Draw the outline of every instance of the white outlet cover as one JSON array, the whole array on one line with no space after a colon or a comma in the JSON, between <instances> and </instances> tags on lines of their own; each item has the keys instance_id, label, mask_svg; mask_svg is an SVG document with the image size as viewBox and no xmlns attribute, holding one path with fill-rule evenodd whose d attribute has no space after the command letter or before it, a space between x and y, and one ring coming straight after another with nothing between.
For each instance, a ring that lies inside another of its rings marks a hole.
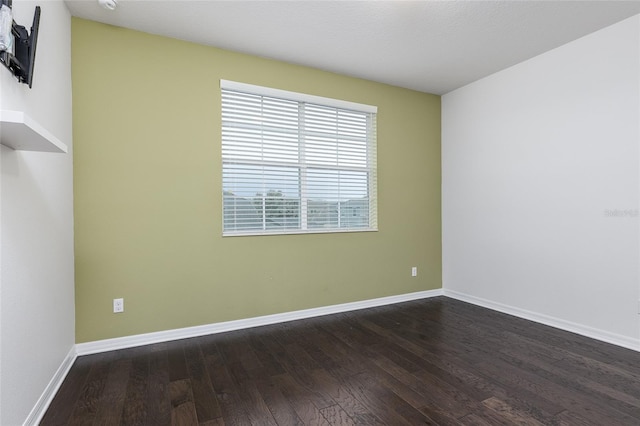
<instances>
[{"instance_id":1,"label":"white outlet cover","mask_svg":"<svg viewBox=\"0 0 640 426\"><path fill-rule=\"evenodd\" d=\"M113 299L113 312L116 313L120 313L124 311L124 303L123 298L119 298L117 299Z\"/></svg>"}]
</instances>

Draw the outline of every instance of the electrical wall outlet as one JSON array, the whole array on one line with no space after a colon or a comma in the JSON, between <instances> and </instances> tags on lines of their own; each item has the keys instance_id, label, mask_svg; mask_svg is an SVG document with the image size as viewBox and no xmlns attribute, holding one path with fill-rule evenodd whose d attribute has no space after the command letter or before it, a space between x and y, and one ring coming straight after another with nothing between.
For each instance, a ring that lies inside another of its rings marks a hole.
<instances>
[{"instance_id":1,"label":"electrical wall outlet","mask_svg":"<svg viewBox=\"0 0 640 426\"><path fill-rule=\"evenodd\" d=\"M123 298L116 298L118 299L113 299L113 312L116 313L120 313L124 312L124 302Z\"/></svg>"},{"instance_id":2,"label":"electrical wall outlet","mask_svg":"<svg viewBox=\"0 0 640 426\"><path fill-rule=\"evenodd\" d=\"M411 268L411 275L412 277L416 277L417 275L417 266L416 268L415 266Z\"/></svg>"}]
</instances>

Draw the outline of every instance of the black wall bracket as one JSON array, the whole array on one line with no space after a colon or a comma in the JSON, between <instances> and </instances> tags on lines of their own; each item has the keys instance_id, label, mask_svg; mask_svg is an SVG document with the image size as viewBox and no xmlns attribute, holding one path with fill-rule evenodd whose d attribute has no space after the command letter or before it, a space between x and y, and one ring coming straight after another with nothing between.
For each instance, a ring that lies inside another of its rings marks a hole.
<instances>
[{"instance_id":1,"label":"black wall bracket","mask_svg":"<svg viewBox=\"0 0 640 426\"><path fill-rule=\"evenodd\" d=\"M6 51L0 52L0 62L12 72L19 82L26 84L31 88L32 83L39 24L41 10L39 6L36 6L30 34L24 26L18 25L14 20L12 23L12 33L14 37L14 52L10 52ZM6 5L11 8L12 6L12 0L0 0L0 5Z\"/></svg>"}]
</instances>

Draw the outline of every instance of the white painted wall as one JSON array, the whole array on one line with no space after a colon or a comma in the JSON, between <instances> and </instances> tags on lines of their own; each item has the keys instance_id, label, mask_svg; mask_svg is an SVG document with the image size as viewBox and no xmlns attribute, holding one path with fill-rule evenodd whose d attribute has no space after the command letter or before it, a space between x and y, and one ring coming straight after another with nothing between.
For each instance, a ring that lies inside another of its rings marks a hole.
<instances>
[{"instance_id":1,"label":"white painted wall","mask_svg":"<svg viewBox=\"0 0 640 426\"><path fill-rule=\"evenodd\" d=\"M1 253L0 262L0 391L0 425L18 425L24 422L74 345L74 279L73 234L71 66L70 14L62 0L36 2L13 0L15 21L30 28L35 6L40 5L42 10L33 84L33 88L18 83L4 67L0 67L0 109L24 111L70 147L69 154L21 152L1 146L0 224Z\"/></svg>"},{"instance_id":2,"label":"white painted wall","mask_svg":"<svg viewBox=\"0 0 640 426\"><path fill-rule=\"evenodd\" d=\"M636 16L447 94L442 98L443 230L443 284L445 291L479 302L628 346L640 348L639 283L639 224L640 60L640 17ZM606 217L617 212L623 217Z\"/></svg>"}]
</instances>

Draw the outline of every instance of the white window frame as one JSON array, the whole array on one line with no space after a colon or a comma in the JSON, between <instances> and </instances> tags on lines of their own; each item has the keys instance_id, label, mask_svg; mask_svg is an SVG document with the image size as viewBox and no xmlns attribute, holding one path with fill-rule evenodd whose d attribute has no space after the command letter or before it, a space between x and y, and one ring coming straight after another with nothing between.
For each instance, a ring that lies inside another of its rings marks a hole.
<instances>
[{"instance_id":1,"label":"white window frame","mask_svg":"<svg viewBox=\"0 0 640 426\"><path fill-rule=\"evenodd\" d=\"M313 168L313 164L305 163L304 136L298 136L299 158L298 165L300 172L300 200L299 213L300 227L295 229L283 229L271 230L267 229L263 221L263 230L225 230L225 215L224 206L225 200L223 194L222 231L223 236L270 235L322 233L363 232L377 231L377 183L376 124L377 107L364 104L265 87L226 80L220 80L221 93L226 90L298 102L302 104L309 104L332 108L369 114L367 122L367 141L366 160L367 166L360 169L358 171L367 173L367 190L369 209L368 215L369 223L367 227L340 228L340 203L338 203L338 228L308 228L307 224L308 202L310 198L307 192L307 168ZM340 166L327 167L327 170L344 171L349 169ZM225 164L239 164L234 162L226 163L223 155L222 161L223 171ZM297 132L302 135L305 131L299 127ZM262 216L264 222L265 212L263 204ZM224 151L225 143L222 139L221 144ZM224 188L224 174L221 181Z\"/></svg>"}]
</instances>

